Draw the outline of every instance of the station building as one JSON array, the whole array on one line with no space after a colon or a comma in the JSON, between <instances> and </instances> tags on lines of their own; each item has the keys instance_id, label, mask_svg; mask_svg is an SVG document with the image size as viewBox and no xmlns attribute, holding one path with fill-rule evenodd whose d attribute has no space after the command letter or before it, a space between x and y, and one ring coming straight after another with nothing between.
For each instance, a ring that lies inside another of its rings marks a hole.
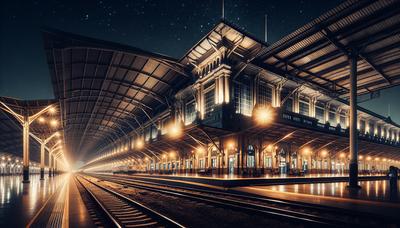
<instances>
[{"instance_id":1,"label":"station building","mask_svg":"<svg viewBox=\"0 0 400 228\"><path fill-rule=\"evenodd\" d=\"M56 96L62 108L65 138L70 138L71 150L83 148L98 154L82 169L96 171L122 171L164 173L183 173L245 175L251 176L283 174L293 175L316 174L345 174L348 170L350 157L349 150L349 55L354 54L351 50L357 49L358 96L367 96L377 90L391 87L400 82L399 53L399 37L395 38L392 31L399 28L398 11L390 2L377 2L372 4L361 1L347 1L273 44L267 44L228 21L222 20L179 60L119 44L53 30L44 32L46 52ZM385 172L391 166L400 166L400 125L385 117L359 106L357 116L359 174ZM383 17L381 11L387 12Z\"/></svg>"}]
</instances>

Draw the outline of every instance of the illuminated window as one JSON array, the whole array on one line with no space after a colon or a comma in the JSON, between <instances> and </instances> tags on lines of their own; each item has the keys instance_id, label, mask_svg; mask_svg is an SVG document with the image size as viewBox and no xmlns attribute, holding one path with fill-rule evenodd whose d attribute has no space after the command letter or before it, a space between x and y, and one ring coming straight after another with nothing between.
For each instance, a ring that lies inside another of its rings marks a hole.
<instances>
[{"instance_id":1,"label":"illuminated window","mask_svg":"<svg viewBox=\"0 0 400 228\"><path fill-rule=\"evenodd\" d=\"M257 104L260 106L266 106L271 105L272 101L272 88L269 86L268 86L266 82L262 81L260 81L258 93L257 100Z\"/></svg>"},{"instance_id":2,"label":"illuminated window","mask_svg":"<svg viewBox=\"0 0 400 228\"><path fill-rule=\"evenodd\" d=\"M214 110L215 100L215 93L214 84L210 84L207 86L205 86L205 92L204 96L205 104L205 113L206 115L213 111Z\"/></svg>"},{"instance_id":3,"label":"illuminated window","mask_svg":"<svg viewBox=\"0 0 400 228\"><path fill-rule=\"evenodd\" d=\"M156 126L152 125L151 128L151 138L154 139L157 137L158 133L158 128L157 130Z\"/></svg>"},{"instance_id":4,"label":"illuminated window","mask_svg":"<svg viewBox=\"0 0 400 228\"><path fill-rule=\"evenodd\" d=\"M308 116L309 114L309 102L308 98L301 98L299 102L299 112L300 114Z\"/></svg>"},{"instance_id":5,"label":"illuminated window","mask_svg":"<svg viewBox=\"0 0 400 228\"><path fill-rule=\"evenodd\" d=\"M266 156L265 159L265 164L264 164L266 168L272 168L272 157L270 156Z\"/></svg>"},{"instance_id":6,"label":"illuminated window","mask_svg":"<svg viewBox=\"0 0 400 228\"><path fill-rule=\"evenodd\" d=\"M199 165L200 169L204 169L205 168L205 164L204 159L200 159L199 161Z\"/></svg>"},{"instance_id":7,"label":"illuminated window","mask_svg":"<svg viewBox=\"0 0 400 228\"><path fill-rule=\"evenodd\" d=\"M212 168L216 168L217 166L217 159L216 158L212 158L211 161L211 166Z\"/></svg>"},{"instance_id":8,"label":"illuminated window","mask_svg":"<svg viewBox=\"0 0 400 228\"><path fill-rule=\"evenodd\" d=\"M249 168L251 168L255 167L255 151L253 146L251 145L249 145L248 148L247 164L248 169Z\"/></svg>"},{"instance_id":9,"label":"illuminated window","mask_svg":"<svg viewBox=\"0 0 400 228\"><path fill-rule=\"evenodd\" d=\"M234 97L235 101L236 113L239 113L247 116L251 116L252 112L251 95L249 86L243 84L235 83L234 90Z\"/></svg>"},{"instance_id":10,"label":"illuminated window","mask_svg":"<svg viewBox=\"0 0 400 228\"><path fill-rule=\"evenodd\" d=\"M147 127L145 129L145 141L149 141L151 136L151 126Z\"/></svg>"},{"instance_id":11,"label":"illuminated window","mask_svg":"<svg viewBox=\"0 0 400 228\"><path fill-rule=\"evenodd\" d=\"M196 118L196 108L195 101L193 100L187 103L186 102L185 109L185 125L191 124Z\"/></svg>"}]
</instances>

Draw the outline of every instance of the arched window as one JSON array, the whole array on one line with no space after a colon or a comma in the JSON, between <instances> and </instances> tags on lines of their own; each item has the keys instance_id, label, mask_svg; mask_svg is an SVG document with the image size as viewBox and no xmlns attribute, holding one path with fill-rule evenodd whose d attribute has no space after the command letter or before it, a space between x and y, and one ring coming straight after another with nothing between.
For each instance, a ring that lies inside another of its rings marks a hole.
<instances>
[{"instance_id":1,"label":"arched window","mask_svg":"<svg viewBox=\"0 0 400 228\"><path fill-rule=\"evenodd\" d=\"M253 146L251 145L249 145L247 150L248 154L247 159L247 166L248 168L252 168L255 167L255 150Z\"/></svg>"}]
</instances>

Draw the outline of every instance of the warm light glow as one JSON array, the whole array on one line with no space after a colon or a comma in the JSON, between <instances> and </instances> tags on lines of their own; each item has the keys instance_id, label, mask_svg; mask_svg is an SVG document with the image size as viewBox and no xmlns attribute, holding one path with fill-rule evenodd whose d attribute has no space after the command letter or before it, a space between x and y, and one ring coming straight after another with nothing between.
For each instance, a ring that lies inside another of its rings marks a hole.
<instances>
[{"instance_id":1,"label":"warm light glow","mask_svg":"<svg viewBox=\"0 0 400 228\"><path fill-rule=\"evenodd\" d=\"M311 149L307 147L305 147L304 149L303 147L302 153L303 155L307 155L311 153Z\"/></svg>"},{"instance_id":2,"label":"warm light glow","mask_svg":"<svg viewBox=\"0 0 400 228\"><path fill-rule=\"evenodd\" d=\"M136 149L142 149L144 145L144 144L143 140L139 139L136 141Z\"/></svg>"},{"instance_id":3,"label":"warm light glow","mask_svg":"<svg viewBox=\"0 0 400 228\"><path fill-rule=\"evenodd\" d=\"M270 144L270 145L267 146L267 150L270 151L272 151L273 147L274 146Z\"/></svg>"},{"instance_id":4,"label":"warm light glow","mask_svg":"<svg viewBox=\"0 0 400 228\"><path fill-rule=\"evenodd\" d=\"M56 137L60 137L58 136L62 135L58 132L56 132L55 135Z\"/></svg>"},{"instance_id":5,"label":"warm light glow","mask_svg":"<svg viewBox=\"0 0 400 228\"><path fill-rule=\"evenodd\" d=\"M5 157L3 155L2 160L5 160Z\"/></svg>"},{"instance_id":6,"label":"warm light glow","mask_svg":"<svg viewBox=\"0 0 400 228\"><path fill-rule=\"evenodd\" d=\"M326 157L328 153L328 151L326 150L322 150L321 152L321 156L324 157Z\"/></svg>"},{"instance_id":7,"label":"warm light glow","mask_svg":"<svg viewBox=\"0 0 400 228\"><path fill-rule=\"evenodd\" d=\"M54 119L53 118L50 122L50 125L53 127L57 127L58 125L58 121Z\"/></svg>"},{"instance_id":8,"label":"warm light glow","mask_svg":"<svg viewBox=\"0 0 400 228\"><path fill-rule=\"evenodd\" d=\"M178 124L171 124L168 129L168 132L169 136L173 138L177 138L181 136L182 134L182 130L180 125Z\"/></svg>"},{"instance_id":9,"label":"warm light glow","mask_svg":"<svg viewBox=\"0 0 400 228\"><path fill-rule=\"evenodd\" d=\"M148 157L144 157L146 158L143 160L148 161L149 160Z\"/></svg>"},{"instance_id":10,"label":"warm light glow","mask_svg":"<svg viewBox=\"0 0 400 228\"><path fill-rule=\"evenodd\" d=\"M360 159L358 160L360 160L364 159L363 158L362 154L361 156L360 154L358 158Z\"/></svg>"},{"instance_id":11,"label":"warm light glow","mask_svg":"<svg viewBox=\"0 0 400 228\"><path fill-rule=\"evenodd\" d=\"M383 161L386 162L387 160L388 159L384 158Z\"/></svg>"},{"instance_id":12,"label":"warm light glow","mask_svg":"<svg viewBox=\"0 0 400 228\"><path fill-rule=\"evenodd\" d=\"M234 142L230 141L227 143L227 148L230 150L234 149L235 145Z\"/></svg>"},{"instance_id":13,"label":"warm light glow","mask_svg":"<svg viewBox=\"0 0 400 228\"><path fill-rule=\"evenodd\" d=\"M197 147L196 149L197 153L202 154L206 151L205 150L203 147Z\"/></svg>"},{"instance_id":14,"label":"warm light glow","mask_svg":"<svg viewBox=\"0 0 400 228\"><path fill-rule=\"evenodd\" d=\"M165 159L166 157L165 153L164 155L163 153L162 158Z\"/></svg>"},{"instance_id":15,"label":"warm light glow","mask_svg":"<svg viewBox=\"0 0 400 228\"><path fill-rule=\"evenodd\" d=\"M372 159L369 155L367 158L367 160L371 160Z\"/></svg>"},{"instance_id":16,"label":"warm light glow","mask_svg":"<svg viewBox=\"0 0 400 228\"><path fill-rule=\"evenodd\" d=\"M176 154L175 152L171 151L169 154L170 159L171 158L175 158Z\"/></svg>"},{"instance_id":17,"label":"warm light glow","mask_svg":"<svg viewBox=\"0 0 400 228\"><path fill-rule=\"evenodd\" d=\"M381 158L377 157L376 156L375 161L379 161L380 159Z\"/></svg>"},{"instance_id":18,"label":"warm light glow","mask_svg":"<svg viewBox=\"0 0 400 228\"><path fill-rule=\"evenodd\" d=\"M56 109L54 107L50 107L52 108L49 108L49 113L54 114L56 113Z\"/></svg>"},{"instance_id":19,"label":"warm light glow","mask_svg":"<svg viewBox=\"0 0 400 228\"><path fill-rule=\"evenodd\" d=\"M273 119L273 113L272 109L268 107L263 107L265 108L258 108L254 110L254 117L257 123L262 125L269 124Z\"/></svg>"},{"instance_id":20,"label":"warm light glow","mask_svg":"<svg viewBox=\"0 0 400 228\"><path fill-rule=\"evenodd\" d=\"M44 123L45 121L46 120L42 117L39 117L38 119L39 123Z\"/></svg>"},{"instance_id":21,"label":"warm light glow","mask_svg":"<svg viewBox=\"0 0 400 228\"><path fill-rule=\"evenodd\" d=\"M345 153L343 152L341 153L340 154L340 158L344 158L345 157Z\"/></svg>"}]
</instances>

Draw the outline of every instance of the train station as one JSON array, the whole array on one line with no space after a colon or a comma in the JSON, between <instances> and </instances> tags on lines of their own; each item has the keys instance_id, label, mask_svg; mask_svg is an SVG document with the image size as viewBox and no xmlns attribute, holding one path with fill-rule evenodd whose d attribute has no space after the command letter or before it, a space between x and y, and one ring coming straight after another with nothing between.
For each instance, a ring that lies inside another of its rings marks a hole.
<instances>
[{"instance_id":1,"label":"train station","mask_svg":"<svg viewBox=\"0 0 400 228\"><path fill-rule=\"evenodd\" d=\"M224 0L222 8L222 17L177 58L93 36L68 32L58 28L41 28L41 35L45 59L54 97L47 99L22 99L0 95L0 227L156 227L250 226L295 227L334 226L399 227L400 196L398 170L400 166L400 131L399 116L382 115L381 110L362 107L363 99L380 99L381 91L400 91L400 0L374 1L347 0L323 11L315 18L273 42L267 40L267 16L265 16L265 36L263 40L225 17ZM22 214L20 220L9 219L17 214ZM398 103L390 103L395 112ZM74 161L79 156L80 166ZM216 213L208 213L211 207Z\"/></svg>"}]
</instances>

